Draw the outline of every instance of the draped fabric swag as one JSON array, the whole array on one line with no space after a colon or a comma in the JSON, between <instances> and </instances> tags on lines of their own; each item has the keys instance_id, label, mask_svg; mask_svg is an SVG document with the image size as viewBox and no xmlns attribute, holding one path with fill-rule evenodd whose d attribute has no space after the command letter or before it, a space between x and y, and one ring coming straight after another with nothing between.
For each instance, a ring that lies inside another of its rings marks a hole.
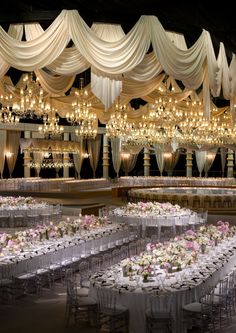
<instances>
[{"instance_id":1,"label":"draped fabric swag","mask_svg":"<svg viewBox=\"0 0 236 333\"><path fill-rule=\"evenodd\" d=\"M143 15L128 33L122 37L122 31L120 27L111 27L110 25L90 28L84 21L76 10L63 10L45 31L41 27L38 23L24 25L26 41L22 41L22 29L21 25L13 32L9 29L8 33L0 27L0 74L4 75L8 65L23 71L36 71L47 91L51 90L51 85L54 93L65 90L70 86L75 75L90 67L92 71L93 90L107 108L111 105L116 95L121 88L120 81L120 76L141 81L149 80L155 77L163 70L169 75L183 82L187 89L197 89L204 83L204 92L203 97L206 108L209 104L209 88L213 96L218 96L222 89L225 98L233 100L236 93L236 62L234 54L228 66L224 45L221 43L218 56L215 55L210 35L207 31L203 30L197 41L191 47L187 48L183 40L167 33L162 26L157 17ZM154 50L151 54L147 54L151 44ZM103 87L98 89L97 81L102 82ZM74 43L74 47L66 47L70 41ZM58 82L53 86L52 81Z\"/></svg>"}]
</instances>

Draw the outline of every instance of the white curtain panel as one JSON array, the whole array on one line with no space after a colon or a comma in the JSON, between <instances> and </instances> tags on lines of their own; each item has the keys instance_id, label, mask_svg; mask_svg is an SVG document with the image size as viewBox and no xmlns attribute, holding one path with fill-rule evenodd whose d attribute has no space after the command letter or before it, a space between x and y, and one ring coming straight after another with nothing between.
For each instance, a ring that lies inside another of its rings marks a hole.
<instances>
[{"instance_id":1,"label":"white curtain panel","mask_svg":"<svg viewBox=\"0 0 236 333\"><path fill-rule=\"evenodd\" d=\"M227 149L225 147L221 147L220 149L221 163L222 171L222 175L224 175L224 172L226 163Z\"/></svg>"},{"instance_id":2,"label":"white curtain panel","mask_svg":"<svg viewBox=\"0 0 236 333\"><path fill-rule=\"evenodd\" d=\"M170 175L172 174L175 167L179 159L180 153L180 152L178 149L177 151L170 153L168 153L168 156L165 152L164 155L164 168L167 172L169 176Z\"/></svg>"},{"instance_id":3,"label":"white curtain panel","mask_svg":"<svg viewBox=\"0 0 236 333\"><path fill-rule=\"evenodd\" d=\"M97 166L98 164L100 154L101 140L101 135L97 135L95 139L88 139L87 142L88 151L90 164L93 171L93 178L95 178Z\"/></svg>"},{"instance_id":4,"label":"white curtain panel","mask_svg":"<svg viewBox=\"0 0 236 333\"><path fill-rule=\"evenodd\" d=\"M195 151L196 160L197 166L199 173L200 178L202 176L202 172L204 168L205 163L207 158L207 151Z\"/></svg>"},{"instance_id":5,"label":"white curtain panel","mask_svg":"<svg viewBox=\"0 0 236 333\"><path fill-rule=\"evenodd\" d=\"M35 152L34 150L33 154L33 158L34 162L38 165L35 167L36 177L39 177L40 171L41 169L41 165L44 158L44 156L42 152Z\"/></svg>"},{"instance_id":6,"label":"white curtain panel","mask_svg":"<svg viewBox=\"0 0 236 333\"><path fill-rule=\"evenodd\" d=\"M207 151L207 156L204 167L205 174L207 177L208 172L210 169L215 159L215 157L217 153L217 150L219 149L215 149L213 150Z\"/></svg>"},{"instance_id":7,"label":"white curtain panel","mask_svg":"<svg viewBox=\"0 0 236 333\"><path fill-rule=\"evenodd\" d=\"M221 46L218 56L215 55L210 35L207 31L203 30L199 38L191 47L187 48L173 40L163 28L157 17L142 15L135 25L124 37L114 41L107 41L109 35L108 30L99 37L84 21L80 16L77 10L63 10L45 31L37 24L25 25L25 33L27 41L20 41L21 34L16 34L14 38L1 28L0 33L0 69L4 63L23 71L30 71L45 68L55 74L71 76L75 75L90 67L94 71L104 73L106 78L120 82L119 75L127 75L134 79L136 66L140 66L137 71L137 79L142 80L142 66L145 62L150 45L152 45L154 57L152 62L154 69L150 66L144 75L146 81L149 72L149 80L162 70L176 79L181 80L187 89L197 89L205 82L205 91L209 87L213 95L217 96L222 88L225 97L232 99L236 92L235 57L233 56L229 67L223 46ZM112 100L110 94L114 93L113 89L108 89L107 94L102 93L103 102ZM74 47L66 48L70 41L74 42ZM206 104L210 94L204 94ZM104 80L104 85L107 86L107 80Z\"/></svg>"},{"instance_id":8,"label":"white curtain panel","mask_svg":"<svg viewBox=\"0 0 236 333\"><path fill-rule=\"evenodd\" d=\"M121 142L120 138L116 138L118 137L114 138L111 138L111 144L112 160L114 169L117 175L118 178L119 176L119 172L121 164Z\"/></svg>"},{"instance_id":9,"label":"white curtain panel","mask_svg":"<svg viewBox=\"0 0 236 333\"><path fill-rule=\"evenodd\" d=\"M0 130L0 148L1 146L0 153L0 168L1 178L3 178L3 173L5 161L6 145L7 135L7 131L5 130Z\"/></svg>"},{"instance_id":10,"label":"white curtain panel","mask_svg":"<svg viewBox=\"0 0 236 333\"><path fill-rule=\"evenodd\" d=\"M71 133L71 139L74 141L79 142L80 146L80 149L78 153L74 153L73 156L74 166L76 171L78 175L79 180L80 178L80 174L82 166L84 159L85 146L86 142L84 139L79 137L73 133Z\"/></svg>"},{"instance_id":11,"label":"white curtain panel","mask_svg":"<svg viewBox=\"0 0 236 333\"><path fill-rule=\"evenodd\" d=\"M18 154L19 148L19 142L21 134L21 132L19 131L10 131L10 130L6 132L8 133L7 134L6 151L11 153L11 155L10 156L6 156L6 159L9 171L10 177L11 177L14 170Z\"/></svg>"},{"instance_id":12,"label":"white curtain panel","mask_svg":"<svg viewBox=\"0 0 236 333\"><path fill-rule=\"evenodd\" d=\"M110 107L120 94L122 89L122 76L115 78L111 78L107 77L106 73L101 72L96 70L92 68L91 71L91 88L93 93L102 101L104 105L106 111ZM90 29L102 40L109 42L115 42L121 40L125 36L124 32L120 25L110 24L94 23Z\"/></svg>"},{"instance_id":13,"label":"white curtain panel","mask_svg":"<svg viewBox=\"0 0 236 333\"><path fill-rule=\"evenodd\" d=\"M159 171L161 176L162 176L162 175L164 168L164 153L160 148L155 145L154 146L155 155Z\"/></svg>"},{"instance_id":14,"label":"white curtain panel","mask_svg":"<svg viewBox=\"0 0 236 333\"><path fill-rule=\"evenodd\" d=\"M137 160L137 156L139 155L129 154L129 156L122 157L122 154L121 157L121 167L123 171L124 171L126 176L127 176L129 172L131 172L134 168L136 164Z\"/></svg>"}]
</instances>

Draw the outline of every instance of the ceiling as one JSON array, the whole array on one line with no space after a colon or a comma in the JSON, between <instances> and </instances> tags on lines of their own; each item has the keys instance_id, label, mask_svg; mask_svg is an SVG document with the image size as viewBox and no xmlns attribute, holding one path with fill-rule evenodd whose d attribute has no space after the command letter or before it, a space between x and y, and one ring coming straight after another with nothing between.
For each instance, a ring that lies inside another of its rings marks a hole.
<instances>
[{"instance_id":1,"label":"ceiling","mask_svg":"<svg viewBox=\"0 0 236 333\"><path fill-rule=\"evenodd\" d=\"M219 5L214 1L193 1L137 0L89 0L58 0L54 1L36 0L23 1L19 0L9 0L5 4L1 4L0 19L0 24L4 26L4 24L19 22L19 23L36 21L44 25L49 25L54 18L59 14L62 9L77 9L80 14L87 24L91 25L93 22L116 23L121 24L125 32L129 31L141 15L153 15L157 16L165 29L182 33L185 35L188 45L192 45L199 36L202 30L205 29L209 31L211 35L215 49L218 50L219 41L223 42L228 52L228 57L231 57L231 52L236 53L236 27L235 14L231 7L233 4L224 0L223 5Z\"/></svg>"},{"instance_id":2,"label":"ceiling","mask_svg":"<svg viewBox=\"0 0 236 333\"><path fill-rule=\"evenodd\" d=\"M0 17L0 24L5 30L10 23L39 22L44 28L48 27L63 9L76 9L88 25L91 26L93 22L116 23L121 25L126 34L139 19L141 15L154 15L158 17L165 30L175 31L184 34L188 46L192 45L200 35L203 28L210 32L214 48L217 56L220 40L224 43L229 63L232 57L232 52L236 54L236 24L234 11L232 9L229 2L224 1L224 6L219 6L214 2L201 0L193 2L189 1L157 0L75 0L55 0L57 1L33 0L26 1L18 0L9 0L1 4ZM7 75L13 76L13 81L17 82L20 72L11 67ZM213 99L217 106L223 106L229 103L224 100L223 96L218 96L220 97ZM90 82L90 74L84 76L86 84Z\"/></svg>"}]
</instances>

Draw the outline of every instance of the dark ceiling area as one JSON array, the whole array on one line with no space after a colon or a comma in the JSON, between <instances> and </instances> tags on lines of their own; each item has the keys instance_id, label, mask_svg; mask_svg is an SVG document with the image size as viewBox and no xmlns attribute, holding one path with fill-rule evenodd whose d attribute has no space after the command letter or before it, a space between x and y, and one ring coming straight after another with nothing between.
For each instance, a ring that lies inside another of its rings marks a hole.
<instances>
[{"instance_id":1,"label":"dark ceiling area","mask_svg":"<svg viewBox=\"0 0 236 333\"><path fill-rule=\"evenodd\" d=\"M10 23L35 22L39 22L44 26L49 25L63 9L76 9L89 26L94 22L114 23L121 24L125 32L129 31L141 15L156 15L165 29L178 32L183 33L189 46L194 43L201 33L202 29L206 29L210 32L216 52L219 46L220 40L224 43L227 50L228 57L231 57L231 52L236 53L236 23L234 10L232 8L232 3L225 1L220 5L215 1L188 1L140 0L99 0L95 1L83 0L70 0L42 1L38 0L24 1L10 1L1 4L0 19L0 23L3 27Z\"/></svg>"}]
</instances>

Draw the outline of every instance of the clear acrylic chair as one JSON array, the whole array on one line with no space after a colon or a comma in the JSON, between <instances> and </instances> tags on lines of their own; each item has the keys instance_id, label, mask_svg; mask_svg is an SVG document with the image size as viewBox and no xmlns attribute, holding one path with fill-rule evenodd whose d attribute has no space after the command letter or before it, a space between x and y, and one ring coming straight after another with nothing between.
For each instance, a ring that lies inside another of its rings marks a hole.
<instances>
[{"instance_id":1,"label":"clear acrylic chair","mask_svg":"<svg viewBox=\"0 0 236 333\"><path fill-rule=\"evenodd\" d=\"M105 288L98 288L97 291L98 306L99 316L99 328L103 331L114 333L122 332L129 333L129 310L125 307L117 304L117 294L113 293L109 290Z\"/></svg>"},{"instance_id":2,"label":"clear acrylic chair","mask_svg":"<svg viewBox=\"0 0 236 333\"><path fill-rule=\"evenodd\" d=\"M74 279L68 278L66 283L67 293L66 307L65 316L65 321L67 326L69 325L71 317L73 316L75 322L80 321L88 321L89 323L93 323L97 328L97 305L96 301L92 298L87 296L85 297L80 297L78 294L78 288L76 283Z\"/></svg>"},{"instance_id":3,"label":"clear acrylic chair","mask_svg":"<svg viewBox=\"0 0 236 333\"><path fill-rule=\"evenodd\" d=\"M172 315L172 309L173 295L169 294L165 295L164 294L162 295L152 295L150 298L149 302L149 306L146 312L146 333L154 333L159 331L160 329L160 332L171 333L172 331L173 320Z\"/></svg>"},{"instance_id":4,"label":"clear acrylic chair","mask_svg":"<svg viewBox=\"0 0 236 333\"><path fill-rule=\"evenodd\" d=\"M182 307L183 315L183 324L185 325L186 329L189 328L195 327L200 329L200 332L215 332L217 323L219 319L218 314L218 309L215 305L214 298L214 287L209 287L208 290L204 290L202 295L198 301L186 304Z\"/></svg>"}]
</instances>

